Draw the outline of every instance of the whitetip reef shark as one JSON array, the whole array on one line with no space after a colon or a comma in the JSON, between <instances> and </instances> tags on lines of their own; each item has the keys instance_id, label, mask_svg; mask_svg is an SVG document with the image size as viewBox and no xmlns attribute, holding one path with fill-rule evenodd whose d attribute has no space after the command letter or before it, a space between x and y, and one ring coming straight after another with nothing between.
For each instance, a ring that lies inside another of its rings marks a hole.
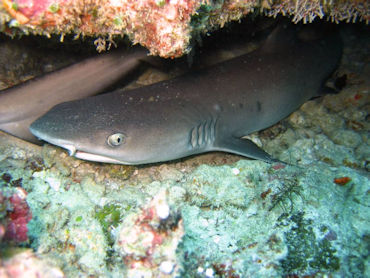
<instances>
[{"instance_id":1,"label":"whitetip reef shark","mask_svg":"<svg viewBox=\"0 0 370 278\"><path fill-rule=\"evenodd\" d=\"M97 94L119 80L131 71L138 67L142 59L146 60L148 51L143 48L139 48L135 47L126 52L119 50L112 51L108 53L98 55L64 68L30 80L0 92L0 129L17 137L36 143L40 142L32 134L29 130L30 124L53 107L61 102L70 101Z\"/></svg>"},{"instance_id":2,"label":"whitetip reef shark","mask_svg":"<svg viewBox=\"0 0 370 278\"><path fill-rule=\"evenodd\" d=\"M341 57L341 42L337 34L314 40L300 40L294 29L278 26L258 50L218 64L206 69L188 73L174 79L127 91L118 90L111 93L68 102L57 105L31 125L30 130L38 138L68 150L70 155L84 160L133 165L168 161L196 154L213 151L223 151L269 162L277 161L251 141L241 138L250 133L264 129L278 122L300 107L303 103L317 94L325 80L329 77L336 67Z\"/></svg>"}]
</instances>

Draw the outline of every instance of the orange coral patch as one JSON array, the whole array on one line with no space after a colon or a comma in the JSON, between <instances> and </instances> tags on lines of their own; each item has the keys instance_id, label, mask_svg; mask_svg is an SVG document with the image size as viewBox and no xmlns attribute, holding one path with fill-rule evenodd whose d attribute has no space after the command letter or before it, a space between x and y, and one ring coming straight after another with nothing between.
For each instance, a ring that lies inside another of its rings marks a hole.
<instances>
[{"instance_id":1,"label":"orange coral patch","mask_svg":"<svg viewBox=\"0 0 370 278\"><path fill-rule=\"evenodd\" d=\"M342 177L338 178L334 178L334 183L336 183L338 185L343 186L350 182L351 180L351 178L347 177Z\"/></svg>"},{"instance_id":2,"label":"orange coral patch","mask_svg":"<svg viewBox=\"0 0 370 278\"><path fill-rule=\"evenodd\" d=\"M18 21L18 23L23 24L21 25L28 23L30 19L23 14L15 9L14 8L13 4L11 0L2 0L3 5L4 7L10 15Z\"/></svg>"}]
</instances>

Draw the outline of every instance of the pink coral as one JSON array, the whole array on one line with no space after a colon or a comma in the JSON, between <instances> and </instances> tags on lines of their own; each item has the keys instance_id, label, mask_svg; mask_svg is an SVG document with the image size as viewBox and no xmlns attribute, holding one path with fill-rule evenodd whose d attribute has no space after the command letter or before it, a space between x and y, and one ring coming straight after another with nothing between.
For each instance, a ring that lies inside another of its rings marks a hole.
<instances>
[{"instance_id":1,"label":"pink coral","mask_svg":"<svg viewBox=\"0 0 370 278\"><path fill-rule=\"evenodd\" d=\"M10 257L0 261L0 278L30 278L32 277L45 278L51 277L56 278L63 278L65 277L62 271L58 268L39 258L30 250L27 250Z\"/></svg>"},{"instance_id":2,"label":"pink coral","mask_svg":"<svg viewBox=\"0 0 370 278\"><path fill-rule=\"evenodd\" d=\"M17 242L23 242L28 240L27 231L28 233L27 223L32 219L32 214L28 205L26 199L27 194L25 190L21 188L17 188L17 192L12 195L9 199L10 205L12 206L12 210L7 214L7 219L8 221L4 237L5 240L13 240Z\"/></svg>"}]
</instances>

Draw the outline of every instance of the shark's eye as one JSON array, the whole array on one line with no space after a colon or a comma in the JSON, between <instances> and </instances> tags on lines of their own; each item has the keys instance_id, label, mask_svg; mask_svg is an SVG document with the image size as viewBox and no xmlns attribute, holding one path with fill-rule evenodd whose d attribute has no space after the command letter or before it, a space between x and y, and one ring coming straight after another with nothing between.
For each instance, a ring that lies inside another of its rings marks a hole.
<instances>
[{"instance_id":1,"label":"shark's eye","mask_svg":"<svg viewBox=\"0 0 370 278\"><path fill-rule=\"evenodd\" d=\"M116 133L111 135L110 135L107 140L108 145L109 145L113 147L121 145L123 142L124 144L124 139L125 139L124 135L120 133Z\"/></svg>"}]
</instances>

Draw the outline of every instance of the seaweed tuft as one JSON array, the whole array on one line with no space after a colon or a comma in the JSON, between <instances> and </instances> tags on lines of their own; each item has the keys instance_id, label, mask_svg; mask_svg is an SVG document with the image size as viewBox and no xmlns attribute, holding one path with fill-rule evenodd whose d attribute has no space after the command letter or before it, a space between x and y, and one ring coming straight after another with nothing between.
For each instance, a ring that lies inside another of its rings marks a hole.
<instances>
[{"instance_id":1,"label":"seaweed tuft","mask_svg":"<svg viewBox=\"0 0 370 278\"><path fill-rule=\"evenodd\" d=\"M317 239L312 226L313 220L309 219L304 219L304 213L298 213L293 215L289 218L294 224L292 228L287 232L285 234L285 239L288 249L288 254L286 258L280 261L284 274L288 276L293 275L303 275L321 272L328 272L337 271L340 267L340 260L336 255L336 251L328 238Z\"/></svg>"},{"instance_id":2,"label":"seaweed tuft","mask_svg":"<svg viewBox=\"0 0 370 278\"><path fill-rule=\"evenodd\" d=\"M97 210L95 213L95 218L98 220L102 227L103 231L107 238L109 244L112 245L114 242L114 240L111 233L113 228L116 228L120 222L121 218L121 210L120 212L121 207L119 205L109 204L111 205L106 205L102 208Z\"/></svg>"}]
</instances>

